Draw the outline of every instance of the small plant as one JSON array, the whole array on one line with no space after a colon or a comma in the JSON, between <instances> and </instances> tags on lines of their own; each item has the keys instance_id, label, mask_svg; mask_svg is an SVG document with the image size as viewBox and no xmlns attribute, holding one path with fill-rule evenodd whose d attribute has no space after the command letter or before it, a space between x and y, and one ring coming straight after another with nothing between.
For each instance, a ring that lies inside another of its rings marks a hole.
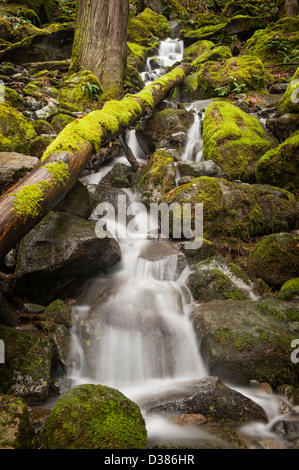
<instances>
[{"instance_id":1,"label":"small plant","mask_svg":"<svg viewBox=\"0 0 299 470\"><path fill-rule=\"evenodd\" d=\"M245 90L246 86L246 84L238 84L238 83L235 77L231 76L230 78L231 82L227 85L222 87L216 88L215 90L218 94L218 96L223 97L227 96L233 93L240 94Z\"/></svg>"},{"instance_id":2,"label":"small plant","mask_svg":"<svg viewBox=\"0 0 299 470\"><path fill-rule=\"evenodd\" d=\"M93 84L89 82L86 82L86 84L82 86L82 91L92 100L97 100L97 102L100 98L100 94L99 96L100 90L100 89L98 85Z\"/></svg>"}]
</instances>

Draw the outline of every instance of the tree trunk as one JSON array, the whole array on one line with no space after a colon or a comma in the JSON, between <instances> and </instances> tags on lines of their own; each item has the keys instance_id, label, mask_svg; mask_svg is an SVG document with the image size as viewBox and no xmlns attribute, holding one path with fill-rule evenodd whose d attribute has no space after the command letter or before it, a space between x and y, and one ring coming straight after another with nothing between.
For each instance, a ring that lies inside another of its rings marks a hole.
<instances>
[{"instance_id":1,"label":"tree trunk","mask_svg":"<svg viewBox=\"0 0 299 470\"><path fill-rule=\"evenodd\" d=\"M111 109L110 119L106 110L94 111L76 122L68 124L51 145L52 152L37 168L32 171L0 198L0 258L4 256L50 211L58 204L75 183L86 166L89 160L95 152L95 137L99 133L99 146L104 145L123 132L126 127L130 126L143 116L151 113L153 107L174 87L182 82L186 74L191 71L190 66L183 64L146 87L140 93L125 98L118 103L123 107L120 118L117 107L115 112ZM42 196L37 201L29 194L22 201L24 213L16 208L16 201L22 198L25 189L42 190ZM85 122L89 123L90 118L98 124L94 132L88 132L84 141L81 132ZM70 137L79 143L77 149L71 152L67 151ZM57 162L62 166L64 171L62 175L57 171L49 171ZM112 116L117 124L113 130L109 130ZM31 215L26 212L28 206L37 211ZM132 114L132 101L139 106ZM121 121L127 115L126 124ZM106 120L109 125L105 126ZM64 149L62 144L65 140Z\"/></svg>"},{"instance_id":2,"label":"tree trunk","mask_svg":"<svg viewBox=\"0 0 299 470\"><path fill-rule=\"evenodd\" d=\"M78 0L77 13L71 70L75 71L80 70L90 70L98 77L106 97L120 99L123 97L123 82L125 70L127 54L127 30L129 10L129 0Z\"/></svg>"},{"instance_id":3,"label":"tree trunk","mask_svg":"<svg viewBox=\"0 0 299 470\"><path fill-rule=\"evenodd\" d=\"M298 4L297 0L279 0L278 4L279 12L279 16L280 18L287 17L296 17L298 13Z\"/></svg>"}]
</instances>

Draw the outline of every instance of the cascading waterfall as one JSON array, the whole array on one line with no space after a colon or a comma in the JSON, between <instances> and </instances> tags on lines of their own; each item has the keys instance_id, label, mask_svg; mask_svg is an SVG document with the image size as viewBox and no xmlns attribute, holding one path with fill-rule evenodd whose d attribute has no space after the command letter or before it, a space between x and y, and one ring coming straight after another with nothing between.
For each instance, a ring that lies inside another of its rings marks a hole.
<instances>
[{"instance_id":1,"label":"cascading waterfall","mask_svg":"<svg viewBox=\"0 0 299 470\"><path fill-rule=\"evenodd\" d=\"M126 230L126 237L118 239L121 248L122 260L109 274L99 277L88 283L78 306L74 307L74 326L72 332L72 345L70 354L73 365L69 373L74 385L82 383L100 383L117 388L136 402L146 394L155 393L172 386L176 382L183 380L198 379L208 375L208 371L198 351L198 346L189 316L195 305L185 281L190 272L188 265L178 270L178 253L163 251L163 242L150 238L146 228L142 231ZM183 58L183 41L169 39L161 43L158 56L147 61L147 69L142 75L145 82L151 81L163 72L163 68ZM205 118L203 110L212 102L208 100L194 103L186 108L194 113L194 122L189 131L187 144L181 160L201 161L202 157L201 121ZM146 417L149 434L162 436L165 432L169 437L178 438L177 428L162 417ZM137 159L144 162L144 155L139 145L134 131L127 131L127 142ZM112 166L114 161L108 167L96 174L84 178L85 184L97 184ZM135 219L136 225L153 228L153 223L149 224L150 213L141 211ZM179 428L179 439L197 439L200 431ZM147 251L160 245L162 256L158 258L146 256ZM121 191L129 203L137 202L132 191L127 189ZM119 233L115 219L106 222L113 235ZM255 429L246 427L243 432L254 433ZM247 289L251 295L250 286L241 286ZM120 160L127 163L124 156ZM201 438L206 439L202 433Z\"/></svg>"},{"instance_id":2,"label":"cascading waterfall","mask_svg":"<svg viewBox=\"0 0 299 470\"><path fill-rule=\"evenodd\" d=\"M173 65L177 62L181 62L183 58L184 44L182 40L168 38L160 43L157 56L148 58L145 67L145 71L140 74L145 84L146 85L153 81L164 73L165 68Z\"/></svg>"}]
</instances>

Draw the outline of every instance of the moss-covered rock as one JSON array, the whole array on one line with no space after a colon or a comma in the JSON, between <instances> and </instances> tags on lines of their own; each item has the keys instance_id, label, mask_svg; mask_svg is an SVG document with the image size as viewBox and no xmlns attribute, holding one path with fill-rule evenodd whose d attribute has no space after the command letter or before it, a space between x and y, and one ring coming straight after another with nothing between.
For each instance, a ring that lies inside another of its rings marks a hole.
<instances>
[{"instance_id":1,"label":"moss-covered rock","mask_svg":"<svg viewBox=\"0 0 299 470\"><path fill-rule=\"evenodd\" d=\"M7 103L0 103L0 151L10 152L14 151L22 153L28 154L28 142L35 137L35 132L32 124L18 111Z\"/></svg>"},{"instance_id":2,"label":"moss-covered rock","mask_svg":"<svg viewBox=\"0 0 299 470\"><path fill-rule=\"evenodd\" d=\"M187 46L196 41L206 39L213 40L217 40L217 38L221 38L223 43L223 38L230 40L230 36L237 35L240 40L249 39L255 31L266 27L267 22L265 17L253 17L245 15L240 15L232 17L228 21L224 18L220 20L222 22L202 26L198 29L191 31L182 30L180 34Z\"/></svg>"},{"instance_id":3,"label":"moss-covered rock","mask_svg":"<svg viewBox=\"0 0 299 470\"><path fill-rule=\"evenodd\" d=\"M73 323L73 318L72 311L71 307L62 300L58 299L54 301L48 306L47 306L43 313L46 318L46 320L54 324L63 325L70 329Z\"/></svg>"},{"instance_id":4,"label":"moss-covered rock","mask_svg":"<svg viewBox=\"0 0 299 470\"><path fill-rule=\"evenodd\" d=\"M0 387L1 393L10 394L24 398L27 402L42 402L47 398L49 391L53 350L52 344L47 337L39 332L30 332L19 330L13 328L0 326L0 339L5 343L5 363L0 365L1 380Z\"/></svg>"},{"instance_id":5,"label":"moss-covered rock","mask_svg":"<svg viewBox=\"0 0 299 470\"><path fill-rule=\"evenodd\" d=\"M194 214L194 203L203 204L203 232L204 238L211 240L221 237L232 237L237 239L246 240L251 237L281 231L289 231L296 228L297 213L295 197L290 193L282 189L268 186L241 184L217 178L207 177L200 177L176 189L160 200L170 205L177 202L181 208L184 203L192 203L191 220L192 231L195 227ZM181 221L182 209L177 215L170 212L170 218L171 224L177 216Z\"/></svg>"},{"instance_id":6,"label":"moss-covered rock","mask_svg":"<svg viewBox=\"0 0 299 470\"><path fill-rule=\"evenodd\" d=\"M144 449L147 439L147 434L144 420L138 406L117 390L100 385L83 385L75 387L60 398L45 423L42 435L44 447L50 449Z\"/></svg>"},{"instance_id":7,"label":"moss-covered rock","mask_svg":"<svg viewBox=\"0 0 299 470\"><path fill-rule=\"evenodd\" d=\"M127 60L128 64L135 68L139 71L143 71L149 52L149 48L146 47L136 43L128 42L127 45L128 51L128 55Z\"/></svg>"},{"instance_id":8,"label":"moss-covered rock","mask_svg":"<svg viewBox=\"0 0 299 470\"><path fill-rule=\"evenodd\" d=\"M93 102L99 100L102 91L100 83L98 79L92 72L88 71L82 71L72 75L64 81L66 86L60 90L57 100L65 103L69 103L73 106L75 106L82 111L89 107L92 107Z\"/></svg>"},{"instance_id":9,"label":"moss-covered rock","mask_svg":"<svg viewBox=\"0 0 299 470\"><path fill-rule=\"evenodd\" d=\"M39 136L42 134L47 134L52 135L50 134L55 134L55 131L53 125L49 123L45 120L40 119L40 120L35 121L33 124L33 126L37 135Z\"/></svg>"},{"instance_id":10,"label":"moss-covered rock","mask_svg":"<svg viewBox=\"0 0 299 470\"><path fill-rule=\"evenodd\" d=\"M296 18L285 18L277 22L272 23L265 29L261 29L255 32L253 36L247 41L245 49L245 54L258 57L261 59L264 64L291 62L297 57L294 55L299 45L299 35L298 30L299 20Z\"/></svg>"},{"instance_id":11,"label":"moss-covered rock","mask_svg":"<svg viewBox=\"0 0 299 470\"><path fill-rule=\"evenodd\" d=\"M191 320L198 338L202 355L206 360L211 374L234 383L248 384L250 380L257 380L261 382L268 382L273 388L286 383L293 385L297 384L297 366L289 359L292 351L291 345L294 335L290 327L292 323L298 321L299 315L298 304L276 300L268 299L267 300L251 301L214 300L198 307L191 315Z\"/></svg>"},{"instance_id":12,"label":"moss-covered rock","mask_svg":"<svg viewBox=\"0 0 299 470\"><path fill-rule=\"evenodd\" d=\"M206 99L219 96L227 96L233 93L238 94L248 91L259 90L264 87L265 70L260 59L252 56L240 56L236 58L231 58L220 61L209 60L198 67L198 71L196 74L196 89L198 93L198 99ZM220 49L223 53L223 48Z\"/></svg>"},{"instance_id":13,"label":"moss-covered rock","mask_svg":"<svg viewBox=\"0 0 299 470\"><path fill-rule=\"evenodd\" d=\"M0 18L0 38L5 41L9 41L11 39L12 33L12 28L8 21L4 18Z\"/></svg>"},{"instance_id":14,"label":"moss-covered rock","mask_svg":"<svg viewBox=\"0 0 299 470\"><path fill-rule=\"evenodd\" d=\"M299 113L299 67L293 77L282 99L278 105L278 115L282 116L287 113Z\"/></svg>"},{"instance_id":15,"label":"moss-covered rock","mask_svg":"<svg viewBox=\"0 0 299 470\"><path fill-rule=\"evenodd\" d=\"M297 276L299 271L299 236L293 235L289 233L276 233L263 238L255 247L253 254L253 268L256 276L261 278L270 286L276 289L278 289L288 280Z\"/></svg>"},{"instance_id":16,"label":"moss-covered rock","mask_svg":"<svg viewBox=\"0 0 299 470\"><path fill-rule=\"evenodd\" d=\"M35 447L34 430L30 419L28 407L24 401L20 398L7 395L0 395L0 449L32 449Z\"/></svg>"},{"instance_id":17,"label":"moss-covered rock","mask_svg":"<svg viewBox=\"0 0 299 470\"><path fill-rule=\"evenodd\" d=\"M135 17L131 18L129 22L128 29L128 41L132 43L136 43L145 46L152 44L159 40L165 39L171 35L171 30L168 22L165 16L157 14L147 7L145 10L140 13Z\"/></svg>"},{"instance_id":18,"label":"moss-covered rock","mask_svg":"<svg viewBox=\"0 0 299 470\"><path fill-rule=\"evenodd\" d=\"M276 296L276 298L280 299L281 300L287 300L298 301L299 299L299 278L292 278L294 279L290 279L283 284L280 290Z\"/></svg>"},{"instance_id":19,"label":"moss-covered rock","mask_svg":"<svg viewBox=\"0 0 299 470\"><path fill-rule=\"evenodd\" d=\"M62 131L66 126L67 125L73 122L74 122L74 117L71 116L63 113L61 113L53 117L52 121L51 119L51 124L53 127L54 131L55 131L58 133Z\"/></svg>"},{"instance_id":20,"label":"moss-covered rock","mask_svg":"<svg viewBox=\"0 0 299 470\"><path fill-rule=\"evenodd\" d=\"M194 60L200 56L204 53L210 50L215 47L215 45L212 41L204 40L200 40L196 42L189 46L184 48L184 57L187 58L187 57Z\"/></svg>"},{"instance_id":21,"label":"moss-covered rock","mask_svg":"<svg viewBox=\"0 0 299 470\"><path fill-rule=\"evenodd\" d=\"M188 13L185 7L184 7L176 0L144 0L145 6L149 8L156 13L161 15L165 15L169 20L187 20L189 17Z\"/></svg>"},{"instance_id":22,"label":"moss-covered rock","mask_svg":"<svg viewBox=\"0 0 299 470\"><path fill-rule=\"evenodd\" d=\"M276 148L269 151L260 159L256 167L255 173L257 182L260 183L265 183L295 191L298 190L299 184L299 132L297 132Z\"/></svg>"},{"instance_id":23,"label":"moss-covered rock","mask_svg":"<svg viewBox=\"0 0 299 470\"><path fill-rule=\"evenodd\" d=\"M0 294L0 324L13 327L18 325L20 321L16 311L15 310L11 304L4 295Z\"/></svg>"},{"instance_id":24,"label":"moss-covered rock","mask_svg":"<svg viewBox=\"0 0 299 470\"><path fill-rule=\"evenodd\" d=\"M51 143L53 141L55 137L42 136L38 136L30 142L29 151L30 155L31 155L40 159L47 148Z\"/></svg>"},{"instance_id":25,"label":"moss-covered rock","mask_svg":"<svg viewBox=\"0 0 299 470\"><path fill-rule=\"evenodd\" d=\"M157 150L151 157L147 165L143 170L140 176L139 182L136 186L137 191L139 192L143 201L148 204L158 202L162 196L163 196L176 186L176 174L174 162L172 155L165 150Z\"/></svg>"},{"instance_id":26,"label":"moss-covered rock","mask_svg":"<svg viewBox=\"0 0 299 470\"><path fill-rule=\"evenodd\" d=\"M23 98L21 96L18 92L7 86L1 85L0 86L0 96L4 96L4 101L11 106L19 110L23 109L24 102Z\"/></svg>"},{"instance_id":27,"label":"moss-covered rock","mask_svg":"<svg viewBox=\"0 0 299 470\"><path fill-rule=\"evenodd\" d=\"M245 112L231 104L226 102L216 101L207 108L204 119L203 134L203 156L205 160L211 159L222 167L232 178L239 179L243 181L254 181L254 172L258 159L271 149L271 141L265 132L257 118L249 115Z\"/></svg>"},{"instance_id":28,"label":"moss-covered rock","mask_svg":"<svg viewBox=\"0 0 299 470\"><path fill-rule=\"evenodd\" d=\"M223 60L229 59L233 58L232 57L231 49L227 46L220 45L214 47L207 50L201 54L193 61L191 65L196 68L197 71L203 63L210 61L215 61L219 62Z\"/></svg>"}]
</instances>

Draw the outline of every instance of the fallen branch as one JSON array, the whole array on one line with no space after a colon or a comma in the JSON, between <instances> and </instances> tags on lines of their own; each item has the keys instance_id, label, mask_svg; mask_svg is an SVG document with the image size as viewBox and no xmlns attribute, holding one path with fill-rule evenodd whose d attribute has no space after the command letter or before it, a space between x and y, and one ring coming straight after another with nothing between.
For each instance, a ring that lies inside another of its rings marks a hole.
<instances>
[{"instance_id":1,"label":"fallen branch","mask_svg":"<svg viewBox=\"0 0 299 470\"><path fill-rule=\"evenodd\" d=\"M126 127L131 126L140 118L151 113L154 106L160 102L172 88L180 84L191 70L190 65L183 63L170 72L148 85L140 92L135 95L127 95L122 101L108 101L101 110L94 111L66 126L53 142L49 146L42 159L42 163L2 196L0 200L0 258L4 256L50 211L58 204L73 186L86 166L90 158L99 151L101 147L123 132Z\"/></svg>"}]
</instances>

